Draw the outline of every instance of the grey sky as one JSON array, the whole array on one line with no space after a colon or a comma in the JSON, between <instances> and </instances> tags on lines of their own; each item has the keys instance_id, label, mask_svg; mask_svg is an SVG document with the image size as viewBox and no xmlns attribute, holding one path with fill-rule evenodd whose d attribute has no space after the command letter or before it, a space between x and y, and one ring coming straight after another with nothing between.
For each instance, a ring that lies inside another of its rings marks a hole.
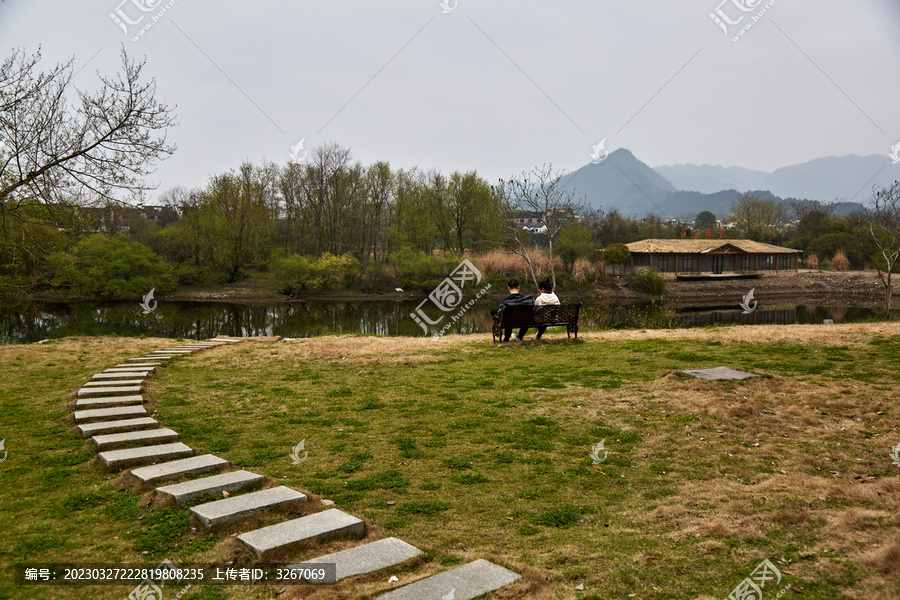
<instances>
[{"instance_id":1,"label":"grey sky","mask_svg":"<svg viewBox=\"0 0 900 600\"><path fill-rule=\"evenodd\" d=\"M709 16L722 0L639 1L483 2L461 0L445 15L438 0L259 1L255 2L179 0L135 43L130 37L166 4L144 14L132 2L155 5L158 0L126 0L120 10L131 18L147 15L126 37L110 16L123 0L6 0L0 7L0 39L5 55L14 47L42 48L46 66L74 57L78 87L94 88L97 70L110 75L117 67L121 44L133 58L148 57L147 74L156 78L159 96L176 105L179 124L169 136L180 148L151 178L162 187L203 185L209 176L238 166L243 160L287 162L291 147L304 137L306 149L327 141L340 142L365 164L384 159L396 167L438 168L444 171L476 169L492 181L549 161L559 169L574 170L589 162L591 146L606 137L608 150L625 147L651 166L689 162L734 165L769 171L826 155L885 154L900 140L900 37L900 5L894 0L779 0L735 43L730 38L771 0L727 0L720 9L733 20L745 16L727 37ZM743 13L734 3L756 7Z\"/></svg>"}]
</instances>

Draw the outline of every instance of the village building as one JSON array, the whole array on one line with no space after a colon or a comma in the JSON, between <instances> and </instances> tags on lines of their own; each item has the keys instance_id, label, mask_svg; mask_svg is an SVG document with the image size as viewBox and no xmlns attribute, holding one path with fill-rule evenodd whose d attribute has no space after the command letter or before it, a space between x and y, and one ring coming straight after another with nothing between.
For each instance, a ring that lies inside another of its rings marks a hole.
<instances>
[{"instance_id":1,"label":"village building","mask_svg":"<svg viewBox=\"0 0 900 600\"><path fill-rule=\"evenodd\" d=\"M625 266L625 272L633 274L648 270L654 270L667 277L676 277L681 279L727 277L756 277L761 275L796 274L798 270L800 251L746 239L648 239L626 244L631 254L631 264Z\"/></svg>"}]
</instances>

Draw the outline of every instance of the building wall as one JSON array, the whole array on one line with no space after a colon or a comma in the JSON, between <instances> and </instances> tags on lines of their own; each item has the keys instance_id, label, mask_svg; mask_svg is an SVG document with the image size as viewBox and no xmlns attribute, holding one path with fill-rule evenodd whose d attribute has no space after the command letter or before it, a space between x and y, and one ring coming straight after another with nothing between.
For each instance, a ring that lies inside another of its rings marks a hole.
<instances>
[{"instance_id":1,"label":"building wall","mask_svg":"<svg viewBox=\"0 0 900 600\"><path fill-rule=\"evenodd\" d=\"M624 267L625 274L634 274L653 269L665 276L674 278L678 273L713 273L715 256L721 257L721 273L732 273L755 272L774 275L779 274L797 274L799 254L770 254L772 253L726 255L659 253L633 253L632 264ZM608 274L613 272L611 268L607 268Z\"/></svg>"}]
</instances>

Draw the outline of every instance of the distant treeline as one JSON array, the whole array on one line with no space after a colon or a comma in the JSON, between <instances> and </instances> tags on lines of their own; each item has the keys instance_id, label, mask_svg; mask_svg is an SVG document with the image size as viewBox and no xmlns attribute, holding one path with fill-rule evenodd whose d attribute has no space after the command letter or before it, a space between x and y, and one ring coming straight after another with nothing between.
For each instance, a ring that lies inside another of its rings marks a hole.
<instances>
[{"instance_id":1,"label":"distant treeline","mask_svg":"<svg viewBox=\"0 0 900 600\"><path fill-rule=\"evenodd\" d=\"M87 209L83 204L55 205L39 202L17 206L16 218L0 218L0 280L8 291L63 290L81 296L115 298L139 296L152 288L164 293L182 285L227 283L245 278L247 269L273 271L285 294L347 285L372 292L404 285L427 285L444 277L463 254L484 254L500 248L503 232L512 230L520 214L504 195L503 186L487 181L476 172L443 174L436 171L393 169L385 161L366 166L352 160L350 150L334 144L316 148L303 163L242 165L236 170L212 176L202 189L173 188L159 195L159 205L144 208L110 205ZM872 263L874 252L865 215L831 216L829 206L812 203L795 204L793 215L781 203L746 195L735 202L730 215L698 214L693 228L651 216L637 221L614 212L579 216L578 222L562 229L552 245L564 276L589 272L603 277L599 248L650 238L703 237L745 237L800 249L810 265L860 269ZM525 234L535 249L548 247L547 235L537 232ZM737 226L721 232L716 219L733 221Z\"/></svg>"}]
</instances>

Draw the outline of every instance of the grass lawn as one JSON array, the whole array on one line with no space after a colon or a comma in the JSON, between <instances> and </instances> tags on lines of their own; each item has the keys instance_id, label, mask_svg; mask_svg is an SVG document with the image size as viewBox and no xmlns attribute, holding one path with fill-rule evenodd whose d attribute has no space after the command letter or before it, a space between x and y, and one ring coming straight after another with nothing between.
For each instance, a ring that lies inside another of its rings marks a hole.
<instances>
[{"instance_id":1,"label":"grass lawn","mask_svg":"<svg viewBox=\"0 0 900 600\"><path fill-rule=\"evenodd\" d=\"M765 589L766 600L790 583L782 598L896 600L900 595L900 471L888 456L900 438L900 324L872 323L832 326L764 326L711 329L588 333L569 343L563 334L548 334L547 341L493 345L487 335L428 338L327 337L280 343L242 343L175 360L152 376L145 397L162 425L176 430L188 445L269 477L266 485L287 485L310 494L312 509L322 497L367 520L369 540L394 535L426 551L425 557L407 566L321 588L207 587L190 589L182 598L366 598L387 589L391 573L404 582L482 557L522 573L523 579L492 597L557 599L724 599L766 557L784 573L781 585ZM76 389L92 374L169 342L118 338L72 338L42 345L0 347L0 435L9 453L0 470L0 598L126 598L130 587L13 587L12 564L33 562L204 563L251 559L231 534L248 528L232 527L210 535L189 520L187 508L164 506L119 474L104 474L68 419ZM763 375L746 381L706 382L678 374L678 369L729 366ZM339 540L278 557L291 562L355 544ZM309 459L295 466L288 453L303 438ZM607 460L595 465L588 454L603 439Z\"/></svg>"}]
</instances>

